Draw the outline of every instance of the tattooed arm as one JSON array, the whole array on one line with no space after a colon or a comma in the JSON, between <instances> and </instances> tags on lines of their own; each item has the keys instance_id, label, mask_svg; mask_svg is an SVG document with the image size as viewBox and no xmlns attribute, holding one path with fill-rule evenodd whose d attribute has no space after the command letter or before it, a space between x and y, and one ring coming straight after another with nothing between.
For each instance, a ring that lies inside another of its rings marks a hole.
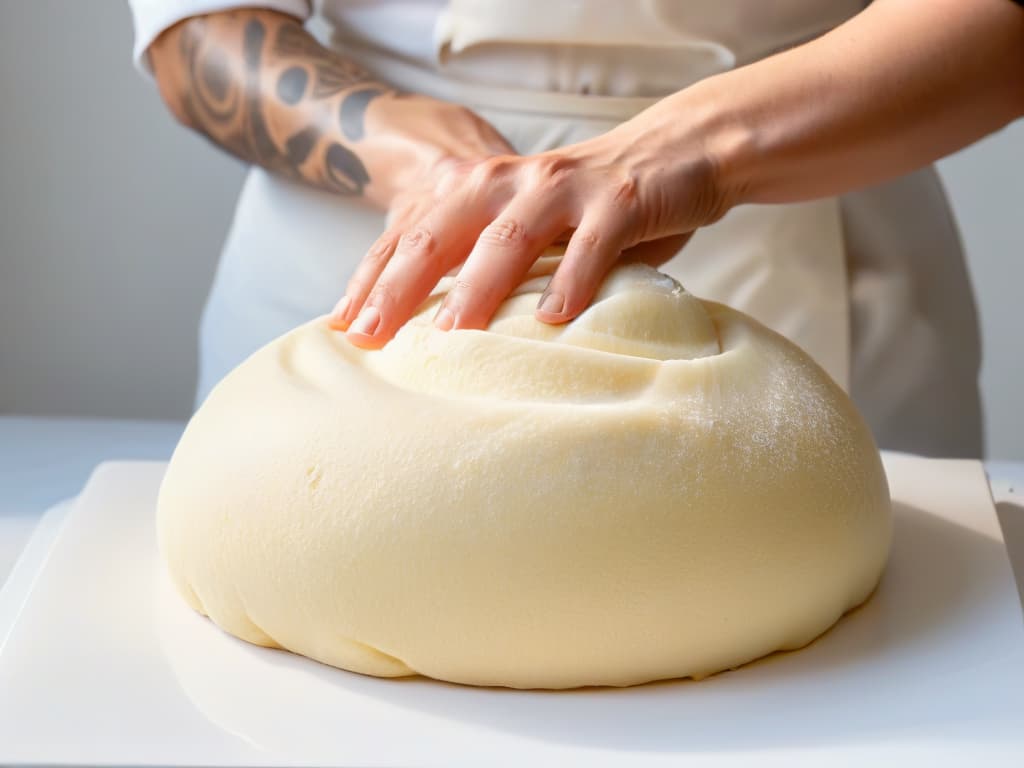
<instances>
[{"instance_id":1,"label":"tattooed arm","mask_svg":"<svg viewBox=\"0 0 1024 768\"><path fill-rule=\"evenodd\" d=\"M375 80L354 62L319 44L295 18L273 11L248 9L188 18L165 32L148 50L163 99L178 120L242 160L320 189L344 195L362 195L382 207L390 207L405 188L451 160L475 160L512 151L496 131L467 109L425 97L399 94L386 84Z\"/></svg>"}]
</instances>

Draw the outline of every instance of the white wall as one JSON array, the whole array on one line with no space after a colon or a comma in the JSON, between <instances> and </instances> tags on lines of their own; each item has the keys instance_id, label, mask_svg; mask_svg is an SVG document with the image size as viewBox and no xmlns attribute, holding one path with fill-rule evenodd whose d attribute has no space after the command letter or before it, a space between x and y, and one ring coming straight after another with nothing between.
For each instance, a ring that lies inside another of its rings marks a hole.
<instances>
[{"instance_id":1,"label":"white wall","mask_svg":"<svg viewBox=\"0 0 1024 768\"><path fill-rule=\"evenodd\" d=\"M131 22L127 5L122 0L0 2L0 412L180 418L188 413L195 374L195 340L199 316L243 171L241 166L169 120L155 89L130 66Z\"/></svg>"},{"instance_id":2,"label":"white wall","mask_svg":"<svg viewBox=\"0 0 1024 768\"><path fill-rule=\"evenodd\" d=\"M989 457L1024 460L1024 124L1024 119L940 163L940 169L958 219L979 304L983 342L983 366L981 379L986 419L986 447Z\"/></svg>"},{"instance_id":3,"label":"white wall","mask_svg":"<svg viewBox=\"0 0 1024 768\"><path fill-rule=\"evenodd\" d=\"M242 168L171 122L154 90L130 68L131 27L123 0L0 2L0 412L175 418L188 414L195 371L195 337L201 308L242 175ZM1024 422L1021 301L1024 291L1024 124L1015 126L941 164L962 226L981 307L985 346L984 391L986 395L989 455L1024 460Z\"/></svg>"}]
</instances>

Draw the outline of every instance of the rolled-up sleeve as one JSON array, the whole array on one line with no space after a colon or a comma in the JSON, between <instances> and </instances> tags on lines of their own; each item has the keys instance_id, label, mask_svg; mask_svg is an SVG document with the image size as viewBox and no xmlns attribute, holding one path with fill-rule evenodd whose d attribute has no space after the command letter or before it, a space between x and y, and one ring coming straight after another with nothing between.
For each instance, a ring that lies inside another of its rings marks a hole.
<instances>
[{"instance_id":1,"label":"rolled-up sleeve","mask_svg":"<svg viewBox=\"0 0 1024 768\"><path fill-rule=\"evenodd\" d=\"M129 0L134 22L134 38L133 57L136 67L148 76L152 74L147 52L150 45L163 31L182 20L193 16L240 8L258 8L280 11L304 20L312 13L309 0L209 0Z\"/></svg>"}]
</instances>

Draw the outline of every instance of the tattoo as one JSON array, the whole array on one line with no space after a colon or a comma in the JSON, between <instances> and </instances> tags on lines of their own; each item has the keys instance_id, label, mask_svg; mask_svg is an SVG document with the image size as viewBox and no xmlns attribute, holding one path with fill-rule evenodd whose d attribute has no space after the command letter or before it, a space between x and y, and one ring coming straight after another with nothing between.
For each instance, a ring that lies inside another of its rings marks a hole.
<instances>
[{"instance_id":1,"label":"tattoo","mask_svg":"<svg viewBox=\"0 0 1024 768\"><path fill-rule=\"evenodd\" d=\"M306 128L292 135L286 142L285 148L286 154L293 165L297 167L303 164L309 156L319 137L318 132L312 128Z\"/></svg>"},{"instance_id":2,"label":"tattoo","mask_svg":"<svg viewBox=\"0 0 1024 768\"><path fill-rule=\"evenodd\" d=\"M356 155L340 144L334 143L328 149L326 155L326 172L333 186L337 188L348 189L353 193L358 193L362 191L363 186L369 182L369 177L363 165Z\"/></svg>"},{"instance_id":3,"label":"tattoo","mask_svg":"<svg viewBox=\"0 0 1024 768\"><path fill-rule=\"evenodd\" d=\"M359 195L370 182L370 176L355 151L341 143L341 139L354 144L365 138L365 112L375 97L393 92L374 82L362 68L321 46L296 22L283 19L272 34L273 42L268 44L268 26L274 19L250 13L242 29L240 51L223 42L231 34L216 34L213 24L237 24L240 12L219 18L197 19L184 26L178 46L187 78L181 104L190 123L216 143L247 162L257 163L273 172L338 194ZM304 126L287 134L273 128L281 122Z\"/></svg>"},{"instance_id":4,"label":"tattoo","mask_svg":"<svg viewBox=\"0 0 1024 768\"><path fill-rule=\"evenodd\" d=\"M356 90L345 97L341 104L340 111L340 122L342 131L346 138L353 142L361 140L364 136L364 117L367 106L373 99L383 93L382 89L374 88Z\"/></svg>"},{"instance_id":5,"label":"tattoo","mask_svg":"<svg viewBox=\"0 0 1024 768\"><path fill-rule=\"evenodd\" d=\"M301 101L304 95L308 79L308 75L303 68L295 66L288 69L280 76L277 86L278 97L288 105L294 105Z\"/></svg>"},{"instance_id":6,"label":"tattoo","mask_svg":"<svg viewBox=\"0 0 1024 768\"><path fill-rule=\"evenodd\" d=\"M356 84L370 80L369 74L352 62L344 59L323 47L297 23L282 24L277 33L274 51L280 57L300 60L312 67L315 74L312 98L323 99L332 97Z\"/></svg>"},{"instance_id":7,"label":"tattoo","mask_svg":"<svg viewBox=\"0 0 1024 768\"><path fill-rule=\"evenodd\" d=\"M226 123L233 119L239 108L240 92L231 87L229 63L223 51L215 49L202 59L198 57L199 41L189 36L184 36L181 41L182 53L188 66L188 75L192 85L189 96L185 103L186 110L193 113L202 113L208 121L218 124ZM194 119L196 114L190 114L190 118Z\"/></svg>"},{"instance_id":8,"label":"tattoo","mask_svg":"<svg viewBox=\"0 0 1024 768\"><path fill-rule=\"evenodd\" d=\"M245 25L243 49L246 68L246 85L245 89L248 118L248 139L258 162L269 169L284 173L296 170L289 164L282 165L281 161L285 158L279 151L269 133L262 108L260 87L262 50L265 37L265 27L260 21L253 19Z\"/></svg>"},{"instance_id":9,"label":"tattoo","mask_svg":"<svg viewBox=\"0 0 1024 768\"><path fill-rule=\"evenodd\" d=\"M224 102L229 95L230 85L228 67L223 52L219 50L212 50L210 56L203 61L202 72L202 79L213 99L218 102Z\"/></svg>"}]
</instances>

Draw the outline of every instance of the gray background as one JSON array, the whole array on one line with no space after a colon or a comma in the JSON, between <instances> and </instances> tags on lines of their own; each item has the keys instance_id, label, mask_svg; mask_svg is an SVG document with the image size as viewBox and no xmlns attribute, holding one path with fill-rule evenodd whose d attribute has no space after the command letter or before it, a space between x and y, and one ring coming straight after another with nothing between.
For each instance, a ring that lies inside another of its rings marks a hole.
<instances>
[{"instance_id":1,"label":"gray background","mask_svg":"<svg viewBox=\"0 0 1024 768\"><path fill-rule=\"evenodd\" d=\"M242 167L177 126L165 112L154 87L133 70L130 61L132 35L129 11L121 0L0 2L0 413L183 419L189 413L194 379L198 320L243 173ZM1024 366L1020 306L1024 291L1024 123L1019 123L940 164L964 237L981 311L985 349L982 382L986 402L989 457L1024 459Z\"/></svg>"}]
</instances>

